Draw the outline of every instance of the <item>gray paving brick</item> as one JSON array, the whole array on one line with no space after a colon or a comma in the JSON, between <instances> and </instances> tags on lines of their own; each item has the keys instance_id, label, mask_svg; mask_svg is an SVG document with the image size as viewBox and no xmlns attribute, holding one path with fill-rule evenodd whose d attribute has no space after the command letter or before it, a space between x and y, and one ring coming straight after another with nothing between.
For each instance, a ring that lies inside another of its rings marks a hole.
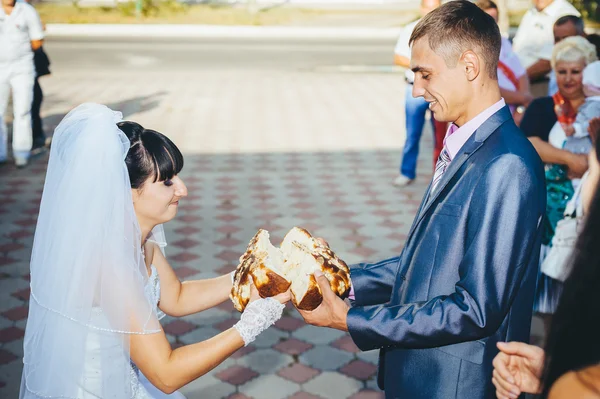
<instances>
[{"instance_id":1,"label":"gray paving brick","mask_svg":"<svg viewBox=\"0 0 600 399\"><path fill-rule=\"evenodd\" d=\"M229 396L237 390L234 385L224 382L211 375L205 375L193 381L179 390L188 399L222 398Z\"/></svg>"},{"instance_id":2,"label":"gray paving brick","mask_svg":"<svg viewBox=\"0 0 600 399\"><path fill-rule=\"evenodd\" d=\"M289 333L280 330L274 327L271 327L261 333L253 343L253 345L259 348L265 348L270 347L289 337Z\"/></svg>"},{"instance_id":3,"label":"gray paving brick","mask_svg":"<svg viewBox=\"0 0 600 399\"><path fill-rule=\"evenodd\" d=\"M215 324L230 318L238 316L239 318L239 314L237 311L232 317L232 313L218 308L212 308L204 311L183 317L181 319L192 323L202 327L211 326Z\"/></svg>"},{"instance_id":4,"label":"gray paving brick","mask_svg":"<svg viewBox=\"0 0 600 399\"><path fill-rule=\"evenodd\" d=\"M229 359L226 359L220 364L213 369L208 374L213 376L221 371L226 369L232 366L237 364L237 360L231 358L227 358Z\"/></svg>"},{"instance_id":5,"label":"gray paving brick","mask_svg":"<svg viewBox=\"0 0 600 399\"><path fill-rule=\"evenodd\" d=\"M18 359L9 363L0 366L0 380L9 383L4 387L0 389L0 397L5 398L19 398L19 392L20 386L22 367L22 359Z\"/></svg>"},{"instance_id":6,"label":"gray paving brick","mask_svg":"<svg viewBox=\"0 0 600 399\"><path fill-rule=\"evenodd\" d=\"M394 248L402 243L385 237L379 236L381 237L366 240L362 242L362 245L378 252L373 256L377 256L381 252L390 252ZM386 230L382 229L382 233L387 235L397 231L395 230L386 228ZM404 229L401 230L404 232ZM405 229L408 230L408 228Z\"/></svg>"},{"instance_id":7,"label":"gray paving brick","mask_svg":"<svg viewBox=\"0 0 600 399\"><path fill-rule=\"evenodd\" d=\"M358 358L362 360L376 365L378 364L379 354L379 350L373 350L369 351L359 352L356 354Z\"/></svg>"},{"instance_id":8,"label":"gray paving brick","mask_svg":"<svg viewBox=\"0 0 600 399\"><path fill-rule=\"evenodd\" d=\"M366 388L372 389L376 391L381 391L377 384L377 375L376 373L373 377L366 381Z\"/></svg>"},{"instance_id":9,"label":"gray paving brick","mask_svg":"<svg viewBox=\"0 0 600 399\"><path fill-rule=\"evenodd\" d=\"M22 261L2 266L1 272L13 278L19 278L29 272L29 261L31 254L31 249L22 249L24 250L11 252L10 256L16 259L27 259Z\"/></svg>"},{"instance_id":10,"label":"gray paving brick","mask_svg":"<svg viewBox=\"0 0 600 399\"><path fill-rule=\"evenodd\" d=\"M311 325L307 325L300 328L293 333L293 336L299 339L310 343L319 345L322 344L328 344L341 337L345 335L345 333L341 331L333 329L320 327L316 327Z\"/></svg>"},{"instance_id":11,"label":"gray paving brick","mask_svg":"<svg viewBox=\"0 0 600 399\"><path fill-rule=\"evenodd\" d=\"M191 344L203 341L213 337L221 332L215 328L209 327L201 327L194 330L180 337L180 341L185 344Z\"/></svg>"},{"instance_id":12,"label":"gray paving brick","mask_svg":"<svg viewBox=\"0 0 600 399\"><path fill-rule=\"evenodd\" d=\"M294 362L294 359L288 355L272 349L259 349L245 356L238 360L238 364L243 365L261 374L274 373L280 369L288 366Z\"/></svg>"},{"instance_id":13,"label":"gray paving brick","mask_svg":"<svg viewBox=\"0 0 600 399\"><path fill-rule=\"evenodd\" d=\"M26 328L27 320L25 319L21 320L20 320L16 322L15 321L15 326L23 330L27 329Z\"/></svg>"},{"instance_id":14,"label":"gray paving brick","mask_svg":"<svg viewBox=\"0 0 600 399\"><path fill-rule=\"evenodd\" d=\"M347 398L357 392L362 388L363 384L359 381L336 372L324 372L324 373L316 377L304 385L303 388L308 392L327 399L334 399Z\"/></svg>"},{"instance_id":15,"label":"gray paving brick","mask_svg":"<svg viewBox=\"0 0 600 399\"><path fill-rule=\"evenodd\" d=\"M171 345L173 345L175 344L177 340L175 336L167 333L166 335L167 339Z\"/></svg>"},{"instance_id":16,"label":"gray paving brick","mask_svg":"<svg viewBox=\"0 0 600 399\"><path fill-rule=\"evenodd\" d=\"M22 358L24 349L23 346L23 341L21 340L16 340L11 342L2 345L2 349L9 351L20 358Z\"/></svg>"},{"instance_id":17,"label":"gray paving brick","mask_svg":"<svg viewBox=\"0 0 600 399\"><path fill-rule=\"evenodd\" d=\"M354 358L353 354L328 346L317 346L300 355L299 360L306 365L323 370L336 370L348 363Z\"/></svg>"},{"instance_id":18,"label":"gray paving brick","mask_svg":"<svg viewBox=\"0 0 600 399\"><path fill-rule=\"evenodd\" d=\"M264 375L254 379L239 387L239 391L248 396L254 399L282 399L291 395L300 390L300 386L297 384L275 375Z\"/></svg>"},{"instance_id":19,"label":"gray paving brick","mask_svg":"<svg viewBox=\"0 0 600 399\"><path fill-rule=\"evenodd\" d=\"M7 328L13 325L13 322L1 316L0 317L0 330L6 328Z\"/></svg>"}]
</instances>

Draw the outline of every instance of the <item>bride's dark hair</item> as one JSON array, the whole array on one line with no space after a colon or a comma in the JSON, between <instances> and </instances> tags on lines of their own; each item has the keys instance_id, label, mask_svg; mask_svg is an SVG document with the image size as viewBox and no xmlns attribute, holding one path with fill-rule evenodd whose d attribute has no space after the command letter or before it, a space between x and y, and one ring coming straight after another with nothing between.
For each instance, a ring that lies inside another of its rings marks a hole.
<instances>
[{"instance_id":1,"label":"bride's dark hair","mask_svg":"<svg viewBox=\"0 0 600 399\"><path fill-rule=\"evenodd\" d=\"M141 188L147 179L153 177L155 182L168 180L172 178L180 172L184 165L183 157L180 151L174 143L164 135L154 130L146 129L136 122L124 121L117 124L120 130L124 132L129 139L130 143L130 148L125 160L129 174L131 184L131 188Z\"/></svg>"},{"instance_id":2,"label":"bride's dark hair","mask_svg":"<svg viewBox=\"0 0 600 399\"><path fill-rule=\"evenodd\" d=\"M552 321L549 335L545 349L546 357L543 378L543 387L542 398L547 398L553 384L563 375L571 371L577 371L576 375L584 385L597 392L598 390L580 370L586 367L600 363L600 340L598 336L600 308L600 298L598 294L600 287L600 184L593 182L598 184L586 218L583 229L579 234L572 260L573 266L572 272L565 283L563 292L557 309ZM596 160L600 163L600 138L596 138Z\"/></svg>"}]
</instances>

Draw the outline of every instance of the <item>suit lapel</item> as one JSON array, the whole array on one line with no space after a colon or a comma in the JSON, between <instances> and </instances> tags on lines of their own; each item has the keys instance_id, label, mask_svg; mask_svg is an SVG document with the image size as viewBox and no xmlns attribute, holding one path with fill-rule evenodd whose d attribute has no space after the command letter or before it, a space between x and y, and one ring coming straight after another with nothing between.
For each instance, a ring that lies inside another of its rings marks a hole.
<instances>
[{"instance_id":1,"label":"suit lapel","mask_svg":"<svg viewBox=\"0 0 600 399\"><path fill-rule=\"evenodd\" d=\"M471 156L474 153L482 146L486 139L500 127L504 122L512 117L509 108L505 106L485 121L470 137L456 155L448 167L437 186L435 192L431 193L431 182L428 188L422 204L416 219L409 233L408 237L410 237L417 226L454 176Z\"/></svg>"}]
</instances>

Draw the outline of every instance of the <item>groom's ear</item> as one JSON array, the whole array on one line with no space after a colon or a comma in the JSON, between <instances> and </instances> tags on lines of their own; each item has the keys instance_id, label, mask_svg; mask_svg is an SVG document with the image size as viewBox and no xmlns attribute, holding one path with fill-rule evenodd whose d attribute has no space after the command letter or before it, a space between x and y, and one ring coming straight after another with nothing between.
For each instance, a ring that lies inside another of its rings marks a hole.
<instances>
[{"instance_id":1,"label":"groom's ear","mask_svg":"<svg viewBox=\"0 0 600 399\"><path fill-rule=\"evenodd\" d=\"M466 77L468 81L474 81L479 75L481 71L482 67L481 59L475 52L471 50L466 50L461 56L459 61L464 71Z\"/></svg>"}]
</instances>

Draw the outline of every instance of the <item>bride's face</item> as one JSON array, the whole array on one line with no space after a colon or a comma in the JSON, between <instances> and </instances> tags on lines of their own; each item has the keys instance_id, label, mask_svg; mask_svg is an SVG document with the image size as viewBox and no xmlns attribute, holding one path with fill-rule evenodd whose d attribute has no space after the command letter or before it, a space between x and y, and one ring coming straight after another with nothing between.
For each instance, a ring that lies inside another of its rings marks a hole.
<instances>
[{"instance_id":1,"label":"bride's face","mask_svg":"<svg viewBox=\"0 0 600 399\"><path fill-rule=\"evenodd\" d=\"M174 218L176 215L180 199L188 195L187 189L184 183L177 175L171 179L154 182L153 176L145 182L140 189L132 189L135 212L141 225L155 225L167 222Z\"/></svg>"}]
</instances>

